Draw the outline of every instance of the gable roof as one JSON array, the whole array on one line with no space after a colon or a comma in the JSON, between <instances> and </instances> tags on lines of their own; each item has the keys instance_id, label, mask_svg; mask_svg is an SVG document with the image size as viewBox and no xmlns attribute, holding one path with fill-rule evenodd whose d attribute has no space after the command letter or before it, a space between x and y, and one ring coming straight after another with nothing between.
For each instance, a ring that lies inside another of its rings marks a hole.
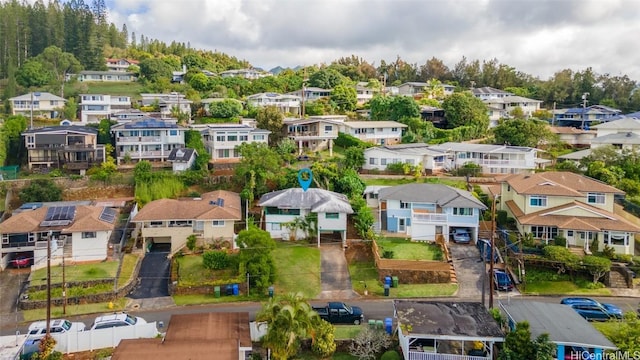
<instances>
[{"instance_id":1,"label":"gable roof","mask_svg":"<svg viewBox=\"0 0 640 360\"><path fill-rule=\"evenodd\" d=\"M48 92L33 92L33 100L44 101L58 101L67 102L64 98L54 95ZM14 97L8 99L11 101L31 101L32 97L32 93L28 93Z\"/></svg>"},{"instance_id":2,"label":"gable roof","mask_svg":"<svg viewBox=\"0 0 640 360\"><path fill-rule=\"evenodd\" d=\"M530 174L516 174L505 177L504 181L510 186L519 194L525 195L529 194L538 195L567 196L583 196L588 192L612 193L617 194L624 194L624 192L614 187L608 185L600 181L578 174L570 172L550 172Z\"/></svg>"},{"instance_id":3,"label":"gable roof","mask_svg":"<svg viewBox=\"0 0 640 360\"><path fill-rule=\"evenodd\" d=\"M188 162L191 158L193 155L197 155L197 153L195 149L187 148L173 148L167 159L168 161L179 162Z\"/></svg>"},{"instance_id":4,"label":"gable roof","mask_svg":"<svg viewBox=\"0 0 640 360\"><path fill-rule=\"evenodd\" d=\"M241 206L239 194L233 192L221 190L211 192L205 193L198 198L166 199L155 200L143 206L135 216L132 222L175 220L241 220ZM218 198L223 200L222 206L219 205Z\"/></svg>"},{"instance_id":5,"label":"gable roof","mask_svg":"<svg viewBox=\"0 0 640 360\"><path fill-rule=\"evenodd\" d=\"M640 119L636 117L632 117L628 115L622 115L621 118L596 125L590 127L598 130L603 129L611 130L618 129L622 130L635 129L640 129Z\"/></svg>"},{"instance_id":6,"label":"gable roof","mask_svg":"<svg viewBox=\"0 0 640 360\"><path fill-rule=\"evenodd\" d=\"M616 349L614 344L575 311L566 305L560 304L519 300L506 303L500 303L500 307L506 312L508 317L517 322L527 321L530 325L531 337L533 339L545 333L549 335L550 341L567 345L587 347L596 347L608 349Z\"/></svg>"},{"instance_id":7,"label":"gable roof","mask_svg":"<svg viewBox=\"0 0 640 360\"><path fill-rule=\"evenodd\" d=\"M538 149L528 147L504 145L484 144L449 142L431 146L430 148L445 151L462 152L501 153L515 153L534 152Z\"/></svg>"},{"instance_id":8,"label":"gable roof","mask_svg":"<svg viewBox=\"0 0 640 360\"><path fill-rule=\"evenodd\" d=\"M64 125L62 126L52 126L39 128L35 128L24 131L22 134L76 134L93 135L97 135L98 133L97 129L90 127L70 125Z\"/></svg>"},{"instance_id":9,"label":"gable roof","mask_svg":"<svg viewBox=\"0 0 640 360\"><path fill-rule=\"evenodd\" d=\"M309 209L313 212L318 213L334 212L352 214L353 210L347 197L342 194L318 188L310 188L305 191L301 188L289 188L264 194L260 199L258 205L264 207L273 207L291 209Z\"/></svg>"},{"instance_id":10,"label":"gable roof","mask_svg":"<svg viewBox=\"0 0 640 360\"><path fill-rule=\"evenodd\" d=\"M365 154L369 152L376 151L382 151L394 154L414 155L421 156L427 155L436 156L442 156L446 154L446 152L442 150L436 149L431 148L429 144L423 143L415 143L411 144L403 144L387 145L368 148L364 150Z\"/></svg>"},{"instance_id":11,"label":"gable roof","mask_svg":"<svg viewBox=\"0 0 640 360\"><path fill-rule=\"evenodd\" d=\"M408 202L419 202L434 203L442 207L461 207L483 209L488 209L482 202L474 197L470 192L441 184L422 184L412 183L384 188L379 190L379 200L398 200Z\"/></svg>"},{"instance_id":12,"label":"gable roof","mask_svg":"<svg viewBox=\"0 0 640 360\"><path fill-rule=\"evenodd\" d=\"M512 93L502 90L491 87L482 87L478 88L474 88L473 87L472 92L475 96L486 95L511 95Z\"/></svg>"},{"instance_id":13,"label":"gable roof","mask_svg":"<svg viewBox=\"0 0 640 360\"><path fill-rule=\"evenodd\" d=\"M15 214L0 224L0 233L15 233L44 232L54 229L66 233L97 231L106 231L113 230L116 225L115 222L109 222L101 219L101 215L105 207L101 206L81 205L75 205L75 215L73 220L70 224L61 226L42 226L49 208L44 206L30 211L25 211Z\"/></svg>"},{"instance_id":14,"label":"gable roof","mask_svg":"<svg viewBox=\"0 0 640 360\"><path fill-rule=\"evenodd\" d=\"M591 141L592 144L618 144L633 145L640 144L640 135L636 133L632 132L618 132L620 133L610 134L593 138Z\"/></svg>"}]
</instances>

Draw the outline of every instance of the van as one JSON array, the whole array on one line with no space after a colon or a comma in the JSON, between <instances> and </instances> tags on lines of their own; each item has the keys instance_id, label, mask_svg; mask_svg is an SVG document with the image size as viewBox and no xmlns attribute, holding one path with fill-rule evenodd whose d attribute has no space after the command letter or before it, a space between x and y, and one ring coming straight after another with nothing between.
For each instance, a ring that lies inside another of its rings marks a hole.
<instances>
[{"instance_id":1,"label":"van","mask_svg":"<svg viewBox=\"0 0 640 360\"><path fill-rule=\"evenodd\" d=\"M99 316L95 319L91 329L92 330L104 329L108 328L126 326L134 326L138 324L146 324L147 322L142 318L138 317L125 313L116 313L112 314L107 314Z\"/></svg>"},{"instance_id":2,"label":"van","mask_svg":"<svg viewBox=\"0 0 640 360\"><path fill-rule=\"evenodd\" d=\"M65 319L55 319L50 321L50 333L80 332L85 330L85 324L80 322L71 322ZM29 326L28 331L27 337L31 339L38 339L44 337L46 333L46 321L39 321L33 323Z\"/></svg>"}]
</instances>

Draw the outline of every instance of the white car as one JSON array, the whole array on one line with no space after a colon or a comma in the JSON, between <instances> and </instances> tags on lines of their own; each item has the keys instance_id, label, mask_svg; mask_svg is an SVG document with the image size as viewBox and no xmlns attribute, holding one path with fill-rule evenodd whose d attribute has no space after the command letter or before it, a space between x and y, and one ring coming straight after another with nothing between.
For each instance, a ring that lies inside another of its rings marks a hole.
<instances>
[{"instance_id":1,"label":"white car","mask_svg":"<svg viewBox=\"0 0 640 360\"><path fill-rule=\"evenodd\" d=\"M108 328L126 326L133 326L139 324L146 324L147 322L142 318L138 317L125 313L116 313L112 314L107 314L99 316L95 320L91 328L91 330L103 329Z\"/></svg>"},{"instance_id":2,"label":"white car","mask_svg":"<svg viewBox=\"0 0 640 360\"><path fill-rule=\"evenodd\" d=\"M466 229L461 228L457 228L453 230L452 235L453 241L456 243L466 244L470 243L470 239L471 240L469 231Z\"/></svg>"},{"instance_id":3,"label":"white car","mask_svg":"<svg viewBox=\"0 0 640 360\"><path fill-rule=\"evenodd\" d=\"M65 319L55 319L50 321L50 334L56 333L77 332L84 331L86 327L84 323L78 322L71 322ZM31 324L28 329L28 338L33 339L38 339L44 337L46 333L46 321L39 321Z\"/></svg>"}]
</instances>

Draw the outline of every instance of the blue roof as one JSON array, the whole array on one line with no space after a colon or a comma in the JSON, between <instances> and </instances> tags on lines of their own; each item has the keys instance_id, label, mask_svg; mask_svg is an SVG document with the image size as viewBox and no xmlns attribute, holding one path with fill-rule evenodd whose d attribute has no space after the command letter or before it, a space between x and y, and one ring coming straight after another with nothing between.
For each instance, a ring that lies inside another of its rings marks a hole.
<instances>
[{"instance_id":1,"label":"blue roof","mask_svg":"<svg viewBox=\"0 0 640 360\"><path fill-rule=\"evenodd\" d=\"M29 203L25 203L19 207L19 209L24 210L30 210L40 208L43 206L43 203L35 202L31 202Z\"/></svg>"},{"instance_id":2,"label":"blue roof","mask_svg":"<svg viewBox=\"0 0 640 360\"><path fill-rule=\"evenodd\" d=\"M125 124L124 127L126 129L135 129L156 128L178 128L177 124L167 122L153 118L148 119L140 120Z\"/></svg>"},{"instance_id":3,"label":"blue roof","mask_svg":"<svg viewBox=\"0 0 640 360\"><path fill-rule=\"evenodd\" d=\"M579 114L583 113L583 109L581 108L569 108L571 109L566 109L568 110L564 113L570 114L575 113L575 114Z\"/></svg>"}]
</instances>

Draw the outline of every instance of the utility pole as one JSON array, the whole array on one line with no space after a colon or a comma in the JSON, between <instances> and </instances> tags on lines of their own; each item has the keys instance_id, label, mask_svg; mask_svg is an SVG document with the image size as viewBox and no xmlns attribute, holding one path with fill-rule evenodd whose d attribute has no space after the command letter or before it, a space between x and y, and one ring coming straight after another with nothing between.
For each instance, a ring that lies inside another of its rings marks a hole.
<instances>
[{"instance_id":1,"label":"utility pole","mask_svg":"<svg viewBox=\"0 0 640 360\"><path fill-rule=\"evenodd\" d=\"M305 93L306 89L305 84L307 80L308 82L306 69L305 67L303 74L302 86L301 97L301 118L304 119L305 115Z\"/></svg>"},{"instance_id":2,"label":"utility pole","mask_svg":"<svg viewBox=\"0 0 640 360\"><path fill-rule=\"evenodd\" d=\"M496 213L497 199L500 195L495 195L493 199L492 216L492 221L491 244L490 268L489 287L489 308L493 308L493 302L494 286L495 288L494 281L494 269L495 247L496 223Z\"/></svg>"},{"instance_id":3,"label":"utility pole","mask_svg":"<svg viewBox=\"0 0 640 360\"><path fill-rule=\"evenodd\" d=\"M587 98L590 94L589 92L585 92L582 96L583 105L582 120L581 129L584 130L585 128L585 120L586 110Z\"/></svg>"},{"instance_id":4,"label":"utility pole","mask_svg":"<svg viewBox=\"0 0 640 360\"><path fill-rule=\"evenodd\" d=\"M65 257L63 252L62 261L62 286L63 306L63 314L67 315L66 314L66 307L67 303L66 298L66 286L67 288L65 273Z\"/></svg>"},{"instance_id":5,"label":"utility pole","mask_svg":"<svg viewBox=\"0 0 640 360\"><path fill-rule=\"evenodd\" d=\"M555 120L556 103L554 100L553 105L553 109L552 114L551 125L554 126Z\"/></svg>"},{"instance_id":6,"label":"utility pole","mask_svg":"<svg viewBox=\"0 0 640 360\"><path fill-rule=\"evenodd\" d=\"M52 236L52 231L49 231L47 238L47 282L46 280L47 286L47 297L46 320L46 337L49 338L50 336L51 307L51 243L53 235Z\"/></svg>"}]
</instances>

